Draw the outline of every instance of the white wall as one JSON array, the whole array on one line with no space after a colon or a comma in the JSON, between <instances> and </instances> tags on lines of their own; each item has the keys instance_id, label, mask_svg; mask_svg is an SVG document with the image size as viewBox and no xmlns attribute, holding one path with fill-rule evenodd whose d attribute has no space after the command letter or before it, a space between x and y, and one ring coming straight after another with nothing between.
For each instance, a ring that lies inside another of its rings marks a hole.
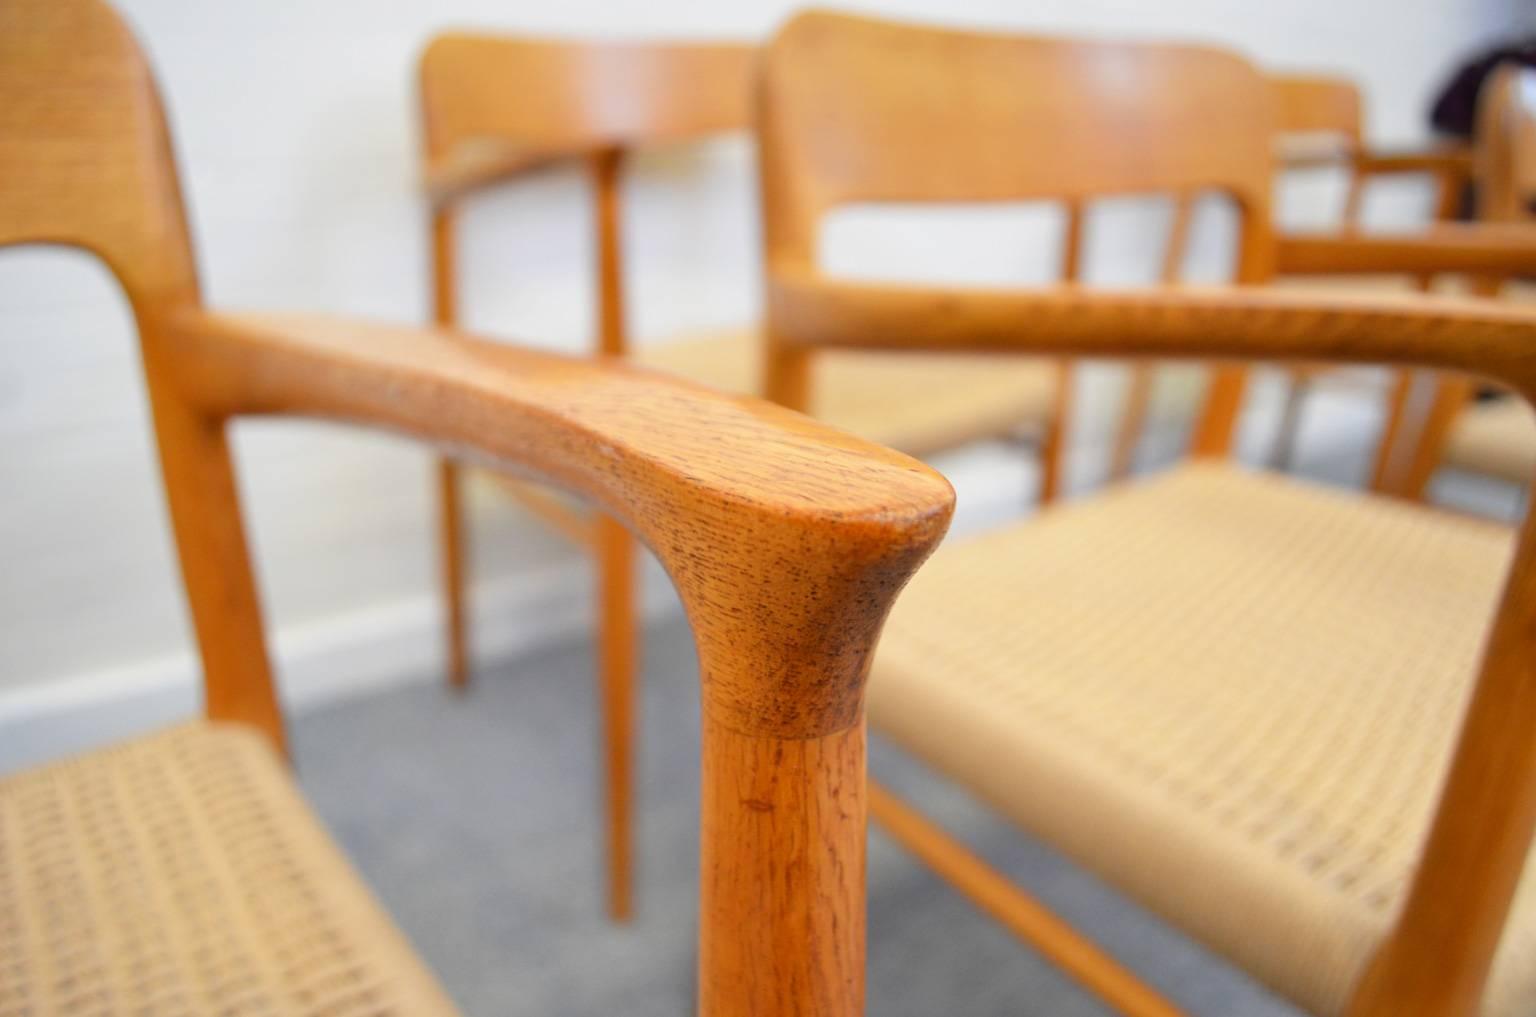
<instances>
[{"instance_id":1,"label":"white wall","mask_svg":"<svg viewBox=\"0 0 1536 1017\"><path fill-rule=\"evenodd\" d=\"M132 0L126 10L159 71L180 156L208 298L221 308L314 309L416 321L426 314L424 222L417 194L412 62L428 34L446 26L625 36L761 37L794 6L787 0L510 3L505 0L272 0L254 5ZM187 631L151 461L132 338L122 302L105 274L81 258L56 252L0 251L0 493L0 618L0 687L14 703L46 701L49 689L103 690L187 676ZM399 442L298 423L241 424L237 442L267 606L294 681L316 682L321 661L345 682L369 645L411 646L381 666L419 670L435 660L428 458ZM905 0L856 6L895 15L1037 30L1211 40L1240 48L1267 66L1345 71L1367 88L1372 137L1389 143L1419 140L1425 102L1457 55L1525 18L1520 0L1169 0L1154 4L1131 0ZM643 336L749 320L757 309L751 157L743 141L658 152L638 161L629 212L636 330ZM589 330L587 216L579 177L555 173L475 204L465 236L468 318L478 328L575 350ZM573 552L484 489L475 491L476 573L504 627L502 649L536 632L576 632L584 613L583 572ZM942 266L951 275L1037 274L1051 255L1027 243L1026 212L1016 235L1006 220L950 219L943 226L845 221L831 240L838 262L906 274ZM1123 239L1104 242L1089 266L1094 278L1122 278L1129 253L1151 245L1159 213L1131 208L1104 219ZM1326 180L1288 188L1287 218L1325 222L1338 190ZM1408 221L1422 212L1423 192L1408 184L1377 195L1369 210L1377 222ZM964 264L938 256L964 247L935 240L983 235Z\"/></svg>"}]
</instances>

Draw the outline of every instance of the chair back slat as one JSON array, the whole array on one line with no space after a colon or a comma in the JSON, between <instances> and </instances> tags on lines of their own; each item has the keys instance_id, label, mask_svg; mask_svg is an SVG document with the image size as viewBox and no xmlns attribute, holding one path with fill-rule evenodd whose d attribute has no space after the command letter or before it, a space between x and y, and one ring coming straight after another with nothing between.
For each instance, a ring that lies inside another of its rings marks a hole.
<instances>
[{"instance_id":1,"label":"chair back slat","mask_svg":"<svg viewBox=\"0 0 1536 1017\"><path fill-rule=\"evenodd\" d=\"M175 167L154 80L131 33L111 9L95 0L9 0L0 7L0 244L49 243L85 248L100 257L121 282L137 314L170 301L196 300L197 281Z\"/></svg>"}]
</instances>

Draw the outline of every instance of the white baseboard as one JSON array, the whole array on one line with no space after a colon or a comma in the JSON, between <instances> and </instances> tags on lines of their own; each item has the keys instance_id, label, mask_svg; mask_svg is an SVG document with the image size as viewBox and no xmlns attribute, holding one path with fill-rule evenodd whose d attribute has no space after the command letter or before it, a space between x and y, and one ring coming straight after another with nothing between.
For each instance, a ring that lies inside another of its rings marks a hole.
<instances>
[{"instance_id":1,"label":"white baseboard","mask_svg":"<svg viewBox=\"0 0 1536 1017\"><path fill-rule=\"evenodd\" d=\"M0 694L0 774L194 716L200 708L199 672L190 649L117 668L51 680ZM445 658L440 601L435 594L424 594L277 631L270 642L284 709L292 713L393 687L442 680ZM591 568L578 561L481 585L472 592L472 654L478 667L581 639L593 624L594 587ZM681 610L666 575L652 561L643 572L642 602L646 622L679 616Z\"/></svg>"}]
</instances>

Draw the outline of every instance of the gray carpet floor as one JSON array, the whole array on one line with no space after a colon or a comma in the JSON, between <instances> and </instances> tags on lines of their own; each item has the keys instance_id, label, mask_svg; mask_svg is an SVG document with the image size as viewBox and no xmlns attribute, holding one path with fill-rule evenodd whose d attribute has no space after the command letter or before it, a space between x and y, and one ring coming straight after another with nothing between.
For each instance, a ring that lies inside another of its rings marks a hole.
<instances>
[{"instance_id":1,"label":"gray carpet floor","mask_svg":"<svg viewBox=\"0 0 1536 1017\"><path fill-rule=\"evenodd\" d=\"M603 916L591 655L586 646L572 646L481 673L467 696L420 684L306 713L297 720L295 745L301 781L324 819L463 1010L470 1015L685 1015L694 1012L698 770L696 666L687 629L676 622L647 632L639 796L638 916L628 927L613 926ZM877 1017L1100 1014L1108 1012L876 831L871 833L869 879L869 1012ZM871 769L1196 1015L1282 1015L1296 1012L1038 843L1028 839L886 744L873 746Z\"/></svg>"}]
</instances>

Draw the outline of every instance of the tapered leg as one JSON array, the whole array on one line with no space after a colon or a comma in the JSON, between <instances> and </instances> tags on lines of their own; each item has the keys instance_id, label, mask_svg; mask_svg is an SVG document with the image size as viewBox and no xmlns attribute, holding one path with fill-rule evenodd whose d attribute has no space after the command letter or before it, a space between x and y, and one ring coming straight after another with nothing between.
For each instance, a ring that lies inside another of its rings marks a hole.
<instances>
[{"instance_id":1,"label":"tapered leg","mask_svg":"<svg viewBox=\"0 0 1536 1017\"><path fill-rule=\"evenodd\" d=\"M448 652L448 679L452 688L462 690L468 686L468 669L466 602L467 595L464 571L465 553L462 524L461 479L458 464L442 458L437 465L438 476L440 555L440 571L445 607L445 633Z\"/></svg>"},{"instance_id":2,"label":"tapered leg","mask_svg":"<svg viewBox=\"0 0 1536 1017\"><path fill-rule=\"evenodd\" d=\"M1127 387L1113 449L1109 475L1111 481L1125 480L1134 472L1137 452L1145 428L1153 385L1155 381L1154 368L1151 363L1136 362L1128 368Z\"/></svg>"},{"instance_id":3,"label":"tapered leg","mask_svg":"<svg viewBox=\"0 0 1536 1017\"><path fill-rule=\"evenodd\" d=\"M1046 422L1040 453L1040 465L1041 478L1039 502L1042 506L1053 503L1059 495L1062 478L1066 431L1072 412L1073 375L1069 362L1061 361L1055 365L1056 375L1054 384L1053 411Z\"/></svg>"},{"instance_id":4,"label":"tapered leg","mask_svg":"<svg viewBox=\"0 0 1536 1017\"><path fill-rule=\"evenodd\" d=\"M1270 456L1270 467L1279 471L1288 471L1294 464L1299 429L1303 410L1311 389L1310 379L1298 372L1291 372L1275 443Z\"/></svg>"},{"instance_id":5,"label":"tapered leg","mask_svg":"<svg viewBox=\"0 0 1536 1017\"><path fill-rule=\"evenodd\" d=\"M602 717L602 756L604 760L608 875L608 908L612 920L625 923L632 915L632 815L635 708L635 681L638 646L635 594L636 541L623 525L610 517L600 516L597 521L597 557L599 596L599 687Z\"/></svg>"}]
</instances>

